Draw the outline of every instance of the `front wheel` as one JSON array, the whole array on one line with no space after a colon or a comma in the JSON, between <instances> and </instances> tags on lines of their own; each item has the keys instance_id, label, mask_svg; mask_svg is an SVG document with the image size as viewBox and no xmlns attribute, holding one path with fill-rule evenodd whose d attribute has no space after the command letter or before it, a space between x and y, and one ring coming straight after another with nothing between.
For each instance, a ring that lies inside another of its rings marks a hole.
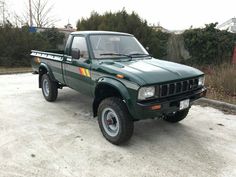
<instances>
[{"instance_id":1,"label":"front wheel","mask_svg":"<svg viewBox=\"0 0 236 177\"><path fill-rule=\"evenodd\" d=\"M114 144L118 145L127 141L130 139L133 133L133 122L125 104L124 103L121 99L115 97L111 97L103 100L100 104L98 110L98 120L99 126L104 137L110 142Z\"/></svg>"},{"instance_id":2,"label":"front wheel","mask_svg":"<svg viewBox=\"0 0 236 177\"><path fill-rule=\"evenodd\" d=\"M51 80L47 74L44 74L41 79L42 92L44 96L44 97L47 101L52 102L56 100L58 93L57 83Z\"/></svg>"},{"instance_id":3,"label":"front wheel","mask_svg":"<svg viewBox=\"0 0 236 177\"><path fill-rule=\"evenodd\" d=\"M171 113L167 115L163 118L164 120L172 123L176 123L182 120L186 117L188 113L190 108L189 108L187 109L186 109L179 111Z\"/></svg>"}]
</instances>

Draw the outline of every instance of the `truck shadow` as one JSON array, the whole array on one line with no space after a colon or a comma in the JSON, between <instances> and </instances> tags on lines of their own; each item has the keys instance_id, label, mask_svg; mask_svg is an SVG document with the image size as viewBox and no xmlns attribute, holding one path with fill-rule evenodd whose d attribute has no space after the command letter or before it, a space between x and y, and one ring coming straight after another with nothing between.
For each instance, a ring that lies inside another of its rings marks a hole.
<instances>
[{"instance_id":1,"label":"truck shadow","mask_svg":"<svg viewBox=\"0 0 236 177\"><path fill-rule=\"evenodd\" d=\"M145 120L137 122L135 125L134 137L138 139L142 139L142 140L151 142L158 141L168 140L175 139L175 140L180 138L181 139L185 138L185 135L189 140L193 134L192 135L193 132L189 126L182 123L174 123L176 124L169 123L163 120L157 120L152 119L148 120ZM186 120L188 118L187 116Z\"/></svg>"},{"instance_id":2,"label":"truck shadow","mask_svg":"<svg viewBox=\"0 0 236 177\"><path fill-rule=\"evenodd\" d=\"M73 114L78 114L78 113L86 115L86 117L91 117L91 119L93 115L92 108L93 100L92 98L87 96L68 88L64 88L63 90L59 90L58 98L57 99L55 103L59 105L58 106L62 107L62 109L66 109Z\"/></svg>"},{"instance_id":3,"label":"truck shadow","mask_svg":"<svg viewBox=\"0 0 236 177\"><path fill-rule=\"evenodd\" d=\"M209 166L208 162L214 162L213 164L209 164L216 167L216 169L220 169L222 160L223 161L222 157L213 151L209 151L209 142L212 141L211 134L209 129L203 130L204 128L199 129L202 125L195 126L195 122L199 115L189 115L186 119L179 123L173 124L160 120L156 120L152 119L134 122L134 133L130 141L120 146L116 146L105 140L101 133L97 123L97 118L94 119L92 113L92 99L77 92L66 88L59 92L58 100L54 103L65 112L66 110L66 114L76 120L74 128L78 130L82 126L75 126L80 123L81 119L88 122L85 129L80 131L79 137L83 137L83 144L88 150L92 151L96 150L97 154L93 158L98 160L102 159L108 163L110 158L118 162L133 160L134 156L138 160L142 161L155 162L161 164L165 162L167 164L183 164L179 167L183 169L185 165L189 165L189 160L192 162L196 162L201 164L201 168ZM69 150L74 148L73 154L75 155L81 142L73 139L71 144L68 145ZM72 138L77 137L77 133L74 133ZM215 162L216 158L220 162ZM87 129L92 130L88 132ZM110 153L103 153L108 152Z\"/></svg>"},{"instance_id":4,"label":"truck shadow","mask_svg":"<svg viewBox=\"0 0 236 177\"><path fill-rule=\"evenodd\" d=\"M123 146L126 147L131 147L135 146L141 142L151 143L155 143L159 141L163 142L168 141L172 141L172 142L181 140L181 142L191 139L195 139L195 131L192 127L185 123L186 120L184 120L180 123L176 123L174 124L170 123L160 120L151 119L147 120L138 121L134 123L134 133L132 139L128 143ZM92 98L79 93L67 88L59 91L59 95L57 100L55 103L62 107L64 109L68 109L68 113L76 115L81 115L89 121L96 121L98 120L93 118L92 106L93 100ZM190 119L190 116L185 119ZM193 143L196 144L196 141Z\"/></svg>"}]
</instances>

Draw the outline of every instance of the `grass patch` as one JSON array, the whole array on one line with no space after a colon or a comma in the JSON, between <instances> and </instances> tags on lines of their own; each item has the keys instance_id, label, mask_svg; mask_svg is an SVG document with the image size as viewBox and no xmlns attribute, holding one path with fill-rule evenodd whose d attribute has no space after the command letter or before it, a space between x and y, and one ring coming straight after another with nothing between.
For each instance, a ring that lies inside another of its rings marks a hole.
<instances>
[{"instance_id":1,"label":"grass patch","mask_svg":"<svg viewBox=\"0 0 236 177\"><path fill-rule=\"evenodd\" d=\"M221 101L227 102L232 104L236 104L236 65L228 64L224 64L217 66L197 67L200 69L206 74L206 81L205 83L208 89L207 96L209 98Z\"/></svg>"},{"instance_id":2,"label":"grass patch","mask_svg":"<svg viewBox=\"0 0 236 177\"><path fill-rule=\"evenodd\" d=\"M10 68L0 67L0 74L10 74L23 73L32 72L32 68L30 67L14 67Z\"/></svg>"}]
</instances>

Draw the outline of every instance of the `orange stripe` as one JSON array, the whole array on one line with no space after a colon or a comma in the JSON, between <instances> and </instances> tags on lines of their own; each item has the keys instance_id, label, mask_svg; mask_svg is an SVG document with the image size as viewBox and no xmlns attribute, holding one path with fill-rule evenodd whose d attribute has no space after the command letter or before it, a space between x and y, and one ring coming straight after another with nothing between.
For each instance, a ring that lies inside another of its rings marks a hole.
<instances>
[{"instance_id":1,"label":"orange stripe","mask_svg":"<svg viewBox=\"0 0 236 177\"><path fill-rule=\"evenodd\" d=\"M79 67L79 71L81 75L83 74L82 70L83 69Z\"/></svg>"},{"instance_id":2,"label":"orange stripe","mask_svg":"<svg viewBox=\"0 0 236 177\"><path fill-rule=\"evenodd\" d=\"M82 75L85 76L86 76L86 73L84 68L82 68Z\"/></svg>"}]
</instances>

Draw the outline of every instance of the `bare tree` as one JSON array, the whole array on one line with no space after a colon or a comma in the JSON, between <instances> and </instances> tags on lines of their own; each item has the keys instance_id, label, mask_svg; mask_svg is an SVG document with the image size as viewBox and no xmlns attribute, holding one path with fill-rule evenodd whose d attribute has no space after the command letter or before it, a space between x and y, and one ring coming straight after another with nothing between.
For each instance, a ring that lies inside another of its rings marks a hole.
<instances>
[{"instance_id":1,"label":"bare tree","mask_svg":"<svg viewBox=\"0 0 236 177\"><path fill-rule=\"evenodd\" d=\"M18 24L23 22L23 20L21 20L21 18L17 15L16 14L16 13L11 10L13 9L10 9L10 6L7 1L6 3L5 0L0 0L0 21L4 27L5 24L10 24L14 26L18 26Z\"/></svg>"},{"instance_id":2,"label":"bare tree","mask_svg":"<svg viewBox=\"0 0 236 177\"><path fill-rule=\"evenodd\" d=\"M6 20L5 17L5 2L1 0L0 3L0 14L2 22L2 24L3 26Z\"/></svg>"},{"instance_id":3,"label":"bare tree","mask_svg":"<svg viewBox=\"0 0 236 177\"><path fill-rule=\"evenodd\" d=\"M28 19L24 16L20 16L16 13L15 12L11 14L10 22L15 26L18 27L26 25L28 25Z\"/></svg>"},{"instance_id":4,"label":"bare tree","mask_svg":"<svg viewBox=\"0 0 236 177\"><path fill-rule=\"evenodd\" d=\"M54 5L52 3L53 0L25 0L25 9L20 13L16 13L15 10L10 8L11 6L4 2L4 0L0 0L0 24L6 22L6 21L10 21L12 25L17 26L22 26L26 25L40 27L53 27L56 22L58 21L53 14L53 9Z\"/></svg>"},{"instance_id":5,"label":"bare tree","mask_svg":"<svg viewBox=\"0 0 236 177\"><path fill-rule=\"evenodd\" d=\"M53 24L57 21L52 15L53 5L49 3L49 0L32 0L32 15L33 23L38 27L49 27L55 25Z\"/></svg>"},{"instance_id":6,"label":"bare tree","mask_svg":"<svg viewBox=\"0 0 236 177\"><path fill-rule=\"evenodd\" d=\"M49 0L32 0L32 15L33 23L38 27L49 27L54 26L54 24L57 20L52 16L52 12L54 5L50 4Z\"/></svg>"}]
</instances>

